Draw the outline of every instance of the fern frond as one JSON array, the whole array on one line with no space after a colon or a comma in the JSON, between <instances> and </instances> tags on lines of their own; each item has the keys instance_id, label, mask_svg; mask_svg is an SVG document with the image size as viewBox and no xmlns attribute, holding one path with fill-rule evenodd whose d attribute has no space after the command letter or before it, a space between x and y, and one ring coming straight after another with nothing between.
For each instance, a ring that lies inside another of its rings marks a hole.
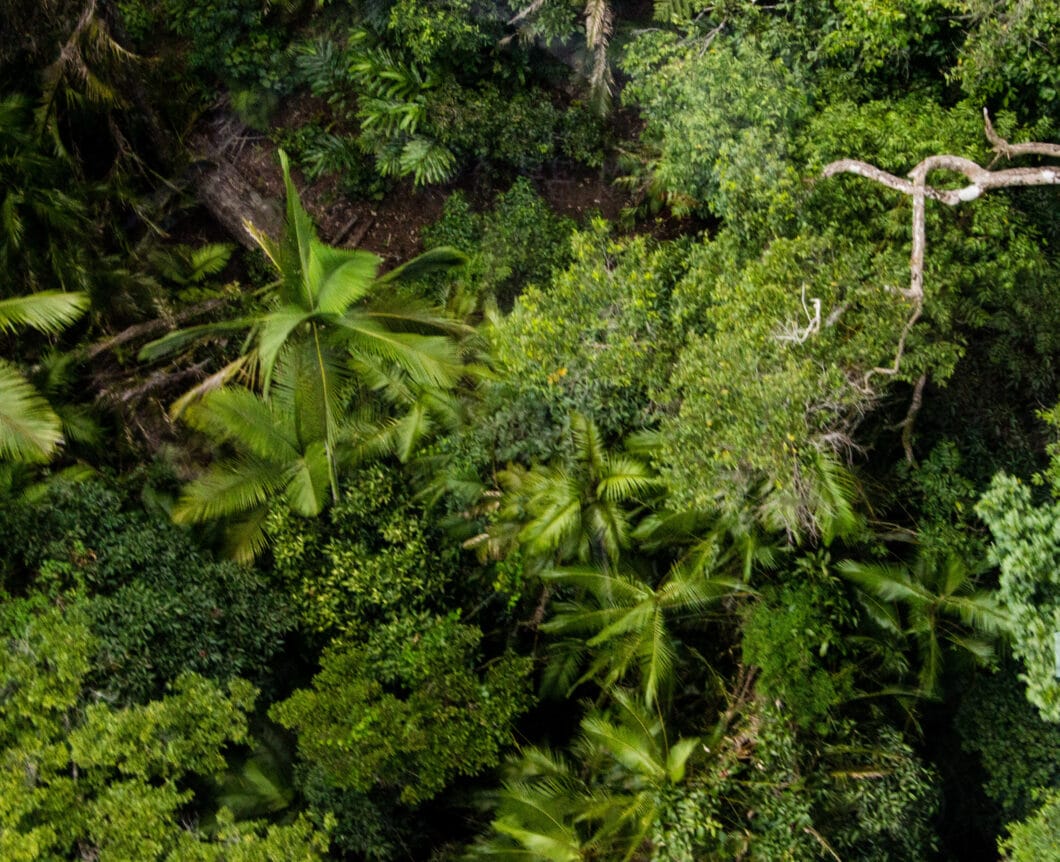
<instances>
[{"instance_id":1,"label":"fern frond","mask_svg":"<svg viewBox=\"0 0 1060 862\"><path fill-rule=\"evenodd\" d=\"M445 146L429 139L416 137L405 143L398 162L401 175L412 175L415 186L446 182L453 174L456 164L455 155ZM413 134L414 129L403 130Z\"/></svg>"}]
</instances>

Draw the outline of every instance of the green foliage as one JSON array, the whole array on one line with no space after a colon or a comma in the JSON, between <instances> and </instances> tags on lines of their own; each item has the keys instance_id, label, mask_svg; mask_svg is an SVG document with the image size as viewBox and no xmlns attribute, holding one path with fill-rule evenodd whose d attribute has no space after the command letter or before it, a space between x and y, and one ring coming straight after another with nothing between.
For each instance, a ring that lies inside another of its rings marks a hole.
<instances>
[{"instance_id":1,"label":"green foliage","mask_svg":"<svg viewBox=\"0 0 1060 862\"><path fill-rule=\"evenodd\" d=\"M544 574L547 581L574 593L575 598L555 602L552 616L542 627L543 632L567 638L558 644L557 671L550 668L545 677L545 685L573 675L564 665L571 659L564 651L587 651L591 654L590 666L581 678L568 685L566 695L582 682L595 678L605 690L620 684L635 667L645 704L650 708L668 700L673 690L680 640L673 632L675 621L700 618L709 606L740 591L741 585L727 578L710 576L702 570L692 567L677 566L655 587L627 571L614 572L586 567L557 568Z\"/></svg>"},{"instance_id":2,"label":"green foliage","mask_svg":"<svg viewBox=\"0 0 1060 862\"><path fill-rule=\"evenodd\" d=\"M139 706L116 709L104 702L89 702L83 689L93 643L80 605L69 596L66 609L10 600L4 607L0 672L0 851L4 859L78 858L86 854L113 859L235 859L264 862L283 847L289 859L317 860L327 840L302 821L290 827L264 827L259 822L235 828L229 820L215 837L185 825L184 816L194 799L187 782L219 773L225 765L223 748L246 739L246 715L257 693L246 681L232 680L227 691L195 674L182 675L165 697ZM236 855L221 851L235 836L242 846Z\"/></svg>"},{"instance_id":3,"label":"green foliage","mask_svg":"<svg viewBox=\"0 0 1060 862\"><path fill-rule=\"evenodd\" d=\"M477 669L481 631L458 622L454 615L444 619L409 615L375 628L364 645L336 642L326 650L312 689L302 689L270 710L271 717L297 733L300 756L321 768L332 785L364 792L377 785L399 789L401 801L412 806L436 795L458 775L473 775L496 763L511 737L511 722L530 705L528 686L529 660L507 655L482 670Z\"/></svg>"},{"instance_id":4,"label":"green foliage","mask_svg":"<svg viewBox=\"0 0 1060 862\"><path fill-rule=\"evenodd\" d=\"M249 317L179 330L141 348L140 358L160 358L212 334L251 330L242 355L177 402L176 414L191 402L187 420L219 443L233 443L236 453L187 486L173 511L177 522L194 523L235 516L241 519L229 535L233 555L246 561L263 548L261 527L269 497L280 492L291 509L303 516L315 516L338 495L339 470L364 455L392 451L405 461L437 422L453 423L455 411L448 394L464 372L456 336L467 331L450 317L411 294L398 294L394 285L464 264L464 256L451 248L436 248L379 277L380 258L367 252L329 246L320 241L291 179L287 155L280 153L287 195L285 231L277 241L255 230L253 235L280 277L271 286L267 309ZM242 387L223 387L235 374L248 372L261 383L261 394ZM394 404L401 415L391 418L383 412Z\"/></svg>"},{"instance_id":5,"label":"green foliage","mask_svg":"<svg viewBox=\"0 0 1060 862\"><path fill-rule=\"evenodd\" d=\"M526 178L520 178L505 192L498 195L489 210L481 213L474 212L463 193L455 192L447 198L440 221L424 230L424 246L429 249L445 245L469 250L469 263L448 280L448 304L461 312L496 302L508 308L517 294L532 284L543 285L548 283L554 271L568 263L570 254L570 235L574 227L572 220L555 215Z\"/></svg>"},{"instance_id":6,"label":"green foliage","mask_svg":"<svg viewBox=\"0 0 1060 862\"><path fill-rule=\"evenodd\" d=\"M221 682L240 675L262 680L290 622L281 599L258 572L215 561L197 547L188 534L157 515L152 516L118 488L99 482L51 485L45 496L31 503L7 506L0 520L8 542L4 556L5 586L10 592L20 588L55 598L70 588L86 590L93 598L84 608L85 621L91 628L96 643L90 680L95 687L121 702L140 701L156 695L183 672L196 672Z\"/></svg>"},{"instance_id":7,"label":"green foliage","mask_svg":"<svg viewBox=\"0 0 1060 862\"><path fill-rule=\"evenodd\" d=\"M963 749L978 755L987 776L983 786L986 793L997 805L1001 821L1020 820L1033 814L1035 788L1060 787L1060 727L1043 721L1025 696L1012 667L1004 666L1001 671L988 677L979 677L963 694L956 721Z\"/></svg>"},{"instance_id":8,"label":"green foliage","mask_svg":"<svg viewBox=\"0 0 1060 862\"><path fill-rule=\"evenodd\" d=\"M792 221L798 198L797 175L788 161L796 131L808 113L807 91L801 79L751 41L715 40L705 52L696 41L684 42L667 33L655 32L639 37L628 49L623 64L633 79L623 92L624 101L639 108L647 123L640 140L648 149L648 172L654 176L675 213L708 212L730 221L731 228L748 238L776 232Z\"/></svg>"},{"instance_id":9,"label":"green foliage","mask_svg":"<svg viewBox=\"0 0 1060 862\"><path fill-rule=\"evenodd\" d=\"M269 5L251 0L121 0L119 8L125 21L131 22L133 33L146 40L160 29L186 40L187 49L183 59L191 71L232 84L253 85L262 98L287 92L290 86L290 63L287 55L281 16L268 14Z\"/></svg>"},{"instance_id":10,"label":"green foliage","mask_svg":"<svg viewBox=\"0 0 1060 862\"><path fill-rule=\"evenodd\" d=\"M631 514L657 494L658 480L646 463L634 453L608 451L600 431L592 420L581 414L572 414L570 421L571 456L527 470L514 463L496 476L503 490L491 527L481 537L489 557L500 558L519 548L525 552L529 569L536 570L553 562L592 562L607 567L617 562L621 553L630 545Z\"/></svg>"},{"instance_id":11,"label":"green foliage","mask_svg":"<svg viewBox=\"0 0 1060 862\"><path fill-rule=\"evenodd\" d=\"M832 17L822 29L826 30L818 47L817 60L838 66L845 66L863 75L909 72L909 67L916 61L933 60L941 65L945 60L939 56L945 49L939 44L947 33L946 14L954 4L948 0L888 0L875 4L867 0L839 0L833 4Z\"/></svg>"},{"instance_id":12,"label":"green foliage","mask_svg":"<svg viewBox=\"0 0 1060 862\"><path fill-rule=\"evenodd\" d=\"M405 812L398 804L383 805L371 794L338 788L331 782L323 769L306 765L299 783L299 790L308 808L307 816L320 823L330 821L329 834L333 850L356 855L372 862L390 862L401 858L400 854L424 835L422 823L417 820L410 821Z\"/></svg>"},{"instance_id":13,"label":"green foliage","mask_svg":"<svg viewBox=\"0 0 1060 862\"><path fill-rule=\"evenodd\" d=\"M1060 842L1060 791L1053 789L1042 792L1042 806L1032 815L1021 822L1008 824L1009 835L999 842L999 848L1009 862L1037 862L1054 854Z\"/></svg>"},{"instance_id":14,"label":"green foliage","mask_svg":"<svg viewBox=\"0 0 1060 862\"><path fill-rule=\"evenodd\" d=\"M1020 108L1027 119L1035 119L1046 114L1057 120L1060 96L1051 60L1060 46L1060 9L1053 3L1023 3L1013 0L997 3L985 3L980 0L951 0L951 5L959 12L969 16L968 36L962 47L957 66L950 71L950 77L960 81L963 90L978 103L990 101L1007 107Z\"/></svg>"},{"instance_id":15,"label":"green foliage","mask_svg":"<svg viewBox=\"0 0 1060 862\"><path fill-rule=\"evenodd\" d=\"M689 761L698 746L698 738L668 739L662 721L632 697L618 689L613 709L590 712L580 723L580 734L573 748L582 762L577 764L544 749L528 748L509 764L504 788L497 796L497 816L492 825L493 835L479 840L466 858L516 859L529 857L565 862L587 859L634 859L656 827L657 820L667 812L686 777Z\"/></svg>"},{"instance_id":16,"label":"green foliage","mask_svg":"<svg viewBox=\"0 0 1060 862\"><path fill-rule=\"evenodd\" d=\"M797 725L824 732L838 707L853 695L853 668L842 659L846 652L845 637L856 621L856 614L844 599L840 584L825 571L825 580L791 583L763 590L761 599L749 608L742 629L742 647L743 661L760 669L756 687L764 696L781 704Z\"/></svg>"},{"instance_id":17,"label":"green foliage","mask_svg":"<svg viewBox=\"0 0 1060 862\"><path fill-rule=\"evenodd\" d=\"M92 287L100 251L90 239L93 189L77 181L76 171L70 162L49 149L36 133L30 99L12 92L0 98L0 188L4 189L0 203L0 267L6 275L1 297L46 290L85 291Z\"/></svg>"},{"instance_id":18,"label":"green foliage","mask_svg":"<svg viewBox=\"0 0 1060 862\"><path fill-rule=\"evenodd\" d=\"M496 324L491 336L504 379L546 405L557 419L572 410L588 415L608 437L649 424L653 418L651 394L665 385L678 339L670 320L670 292L681 262L679 249L656 247L647 238L617 239L608 236L608 226L600 219L585 231L571 237L572 263L549 284L525 288L511 314Z\"/></svg>"},{"instance_id":19,"label":"green foliage","mask_svg":"<svg viewBox=\"0 0 1060 862\"><path fill-rule=\"evenodd\" d=\"M366 634L372 627L409 612L439 606L456 583L456 549L444 548L439 532L430 525L430 515L413 501L411 490L396 472L379 466L366 466L350 474L337 501L320 520L308 521L276 508L266 522L275 573L283 580L288 601L296 608L301 624L311 631L337 633L350 637Z\"/></svg>"},{"instance_id":20,"label":"green foliage","mask_svg":"<svg viewBox=\"0 0 1060 862\"><path fill-rule=\"evenodd\" d=\"M376 171L371 158L367 156L355 137L327 131L316 123L310 123L295 129L283 129L274 136L280 146L290 153L303 170L308 180L314 181L324 176L334 177L345 193L359 198L380 199L384 196L386 184Z\"/></svg>"},{"instance_id":21,"label":"green foliage","mask_svg":"<svg viewBox=\"0 0 1060 862\"><path fill-rule=\"evenodd\" d=\"M861 588L863 607L877 625L890 634L899 634L915 643L919 661L918 692L929 696L937 692L947 651L953 649L987 665L995 659L994 642L1001 636L1011 632L1011 611L993 593L980 587L978 573L952 552L943 557L921 550L912 564L873 563L845 560L839 564L839 572Z\"/></svg>"},{"instance_id":22,"label":"green foliage","mask_svg":"<svg viewBox=\"0 0 1060 862\"><path fill-rule=\"evenodd\" d=\"M898 492L906 500L912 500L919 517L917 541L926 552L944 556L948 553L955 553L965 559L980 559L986 556L985 540L977 523L974 508L979 491L964 472L964 461L954 441L944 441L933 448L927 457L918 464L908 466L908 477Z\"/></svg>"},{"instance_id":23,"label":"green foliage","mask_svg":"<svg viewBox=\"0 0 1060 862\"><path fill-rule=\"evenodd\" d=\"M416 61L428 66L441 58L451 62L457 58L471 56L490 45L495 39L495 28L488 27L490 23L499 21L500 15L475 7L471 0L396 0L390 8L388 28L393 37L412 54Z\"/></svg>"},{"instance_id":24,"label":"green foliage","mask_svg":"<svg viewBox=\"0 0 1060 862\"><path fill-rule=\"evenodd\" d=\"M557 156L556 143L561 115L551 101L547 92L540 89L519 89L514 92L488 82L474 88L463 87L454 82L440 88L428 99L431 122L440 141L465 158L487 163L503 163L523 172L533 170Z\"/></svg>"},{"instance_id":25,"label":"green foliage","mask_svg":"<svg viewBox=\"0 0 1060 862\"><path fill-rule=\"evenodd\" d=\"M679 503L707 509L721 501L732 506L751 491L787 501L794 514L781 518L781 526L798 531L823 520L813 511L834 506L835 456L852 444L848 422L867 407L858 369L888 363L908 309L874 286L901 271L899 261L880 258L839 238L803 236L771 242L756 260L743 261L737 240L725 232L693 253L687 274L675 290L674 303L685 328L703 332L689 338L680 355L664 400L680 403L680 412L664 422L661 461Z\"/></svg>"},{"instance_id":26,"label":"green foliage","mask_svg":"<svg viewBox=\"0 0 1060 862\"><path fill-rule=\"evenodd\" d=\"M913 861L932 857L936 842L933 820L939 806L937 778L894 727L883 726L860 732L849 732L848 737L828 749L831 784L818 795L817 818L825 827L831 843L845 859L867 862Z\"/></svg>"},{"instance_id":27,"label":"green foliage","mask_svg":"<svg viewBox=\"0 0 1060 862\"><path fill-rule=\"evenodd\" d=\"M975 508L992 533L991 558L1000 568L997 601L1011 619L1012 651L1025 668L1021 678L1027 685L1027 698L1038 708L1043 720L1060 722L1060 681L1055 679L1054 633L1060 630L1060 540L1055 527L1060 517L1060 504L1053 502L1038 506L1033 504L1030 488L1011 477L1000 473Z\"/></svg>"}]
</instances>

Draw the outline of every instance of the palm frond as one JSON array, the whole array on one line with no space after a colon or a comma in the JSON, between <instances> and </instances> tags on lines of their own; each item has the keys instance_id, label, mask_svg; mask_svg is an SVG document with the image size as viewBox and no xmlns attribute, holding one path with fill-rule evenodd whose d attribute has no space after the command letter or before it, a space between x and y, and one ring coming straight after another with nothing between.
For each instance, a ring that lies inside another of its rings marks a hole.
<instances>
[{"instance_id":1,"label":"palm frond","mask_svg":"<svg viewBox=\"0 0 1060 862\"><path fill-rule=\"evenodd\" d=\"M461 370L459 352L450 339L440 336L428 336L415 333L394 332L363 315L353 317L339 318L335 324L346 330L348 343L351 351L357 351L397 364L417 383L445 388L451 387L460 376Z\"/></svg>"},{"instance_id":2,"label":"palm frond","mask_svg":"<svg viewBox=\"0 0 1060 862\"><path fill-rule=\"evenodd\" d=\"M441 246L429 250L393 269L378 279L379 284L404 281L413 281L435 272L452 270L467 265L468 257L456 249L449 246Z\"/></svg>"},{"instance_id":3,"label":"palm frond","mask_svg":"<svg viewBox=\"0 0 1060 862\"><path fill-rule=\"evenodd\" d=\"M285 305L265 315L258 324L257 348L262 374L262 388L264 393L268 395L277 359L294 331L301 325L309 322L312 314L296 305Z\"/></svg>"},{"instance_id":4,"label":"palm frond","mask_svg":"<svg viewBox=\"0 0 1060 862\"><path fill-rule=\"evenodd\" d=\"M642 672L642 682L646 704L650 707L659 699L660 692L668 688L672 680L673 672L674 652L662 607L654 607L651 618L648 637L643 640L641 668Z\"/></svg>"},{"instance_id":5,"label":"palm frond","mask_svg":"<svg viewBox=\"0 0 1060 862\"><path fill-rule=\"evenodd\" d=\"M186 417L189 424L219 441L232 441L257 457L276 464L292 463L298 456L298 449L288 432L282 428L275 413L261 397L249 390L238 387L227 387L209 393L197 404L188 409Z\"/></svg>"},{"instance_id":6,"label":"palm frond","mask_svg":"<svg viewBox=\"0 0 1060 862\"><path fill-rule=\"evenodd\" d=\"M1011 619L1001 607L994 593L986 591L978 591L966 596L951 596L946 599L944 605L947 611L951 611L966 625L978 631L994 635L1007 633L1011 628Z\"/></svg>"},{"instance_id":7,"label":"palm frond","mask_svg":"<svg viewBox=\"0 0 1060 862\"><path fill-rule=\"evenodd\" d=\"M838 569L842 575L885 601L898 601L931 602L934 598L931 592L913 581L904 566L888 564L866 564L851 560L840 561Z\"/></svg>"},{"instance_id":8,"label":"palm frond","mask_svg":"<svg viewBox=\"0 0 1060 862\"><path fill-rule=\"evenodd\" d=\"M352 305L367 296L377 282L375 278L381 259L376 255L369 252L336 248L315 241L312 256L313 265L308 275L310 279L319 284L317 291L315 308L324 314L344 315Z\"/></svg>"},{"instance_id":9,"label":"palm frond","mask_svg":"<svg viewBox=\"0 0 1060 862\"><path fill-rule=\"evenodd\" d=\"M313 223L303 206L291 176L288 156L282 148L279 153L286 194L286 221L283 238L280 245L279 266L283 279L281 300L300 305L307 309L315 307L317 303L307 276L312 266L312 246L317 237Z\"/></svg>"},{"instance_id":10,"label":"palm frond","mask_svg":"<svg viewBox=\"0 0 1060 862\"><path fill-rule=\"evenodd\" d=\"M251 509L241 516L227 523L225 531L225 555L238 563L249 565L264 551L268 543L268 537L265 531L265 524L269 508L264 504Z\"/></svg>"},{"instance_id":11,"label":"palm frond","mask_svg":"<svg viewBox=\"0 0 1060 862\"><path fill-rule=\"evenodd\" d=\"M0 300L0 333L9 332L21 327L27 327L46 334L55 334L77 320L89 308L89 297L86 293L75 292L43 291L38 293Z\"/></svg>"},{"instance_id":12,"label":"palm frond","mask_svg":"<svg viewBox=\"0 0 1060 862\"><path fill-rule=\"evenodd\" d=\"M608 560L617 560L623 549L629 546L629 527L628 516L625 511L615 504L604 502L598 502L588 507L583 515L583 521L593 539L600 544Z\"/></svg>"},{"instance_id":13,"label":"palm frond","mask_svg":"<svg viewBox=\"0 0 1060 862\"><path fill-rule=\"evenodd\" d=\"M575 411L570 417L572 435L574 442L576 457L589 465L595 474L599 475L604 472L606 465L606 453L600 433L595 423L589 417Z\"/></svg>"},{"instance_id":14,"label":"palm frond","mask_svg":"<svg viewBox=\"0 0 1060 862\"><path fill-rule=\"evenodd\" d=\"M638 579L628 574L606 572L592 565L558 567L542 573L542 577L588 592L601 603L624 605L646 599L651 593L650 588Z\"/></svg>"},{"instance_id":15,"label":"palm frond","mask_svg":"<svg viewBox=\"0 0 1060 862\"><path fill-rule=\"evenodd\" d=\"M47 460L62 441L61 424L59 418L47 402L25 378L12 366L0 360L0 458L23 462L41 462Z\"/></svg>"},{"instance_id":16,"label":"palm frond","mask_svg":"<svg viewBox=\"0 0 1060 862\"><path fill-rule=\"evenodd\" d=\"M605 473L597 487L597 494L603 499L611 501L621 501L634 499L639 495L645 494L660 484L659 478L655 476L649 467L637 458L626 455L613 455L606 458Z\"/></svg>"},{"instance_id":17,"label":"palm frond","mask_svg":"<svg viewBox=\"0 0 1060 862\"><path fill-rule=\"evenodd\" d=\"M285 478L275 464L258 459L241 458L210 467L207 472L184 487L173 511L173 520L179 524L199 523L247 513L266 504L283 486Z\"/></svg>"},{"instance_id":18,"label":"palm frond","mask_svg":"<svg viewBox=\"0 0 1060 862\"><path fill-rule=\"evenodd\" d=\"M672 745L667 754L666 767L668 777L671 783L678 784L683 781L688 760L699 744L699 738L682 738Z\"/></svg>"},{"instance_id":19,"label":"palm frond","mask_svg":"<svg viewBox=\"0 0 1060 862\"><path fill-rule=\"evenodd\" d=\"M581 507L579 498L568 497L551 501L549 505L524 527L520 534L520 538L532 552L538 553L555 551L572 537L577 535L581 524Z\"/></svg>"},{"instance_id":20,"label":"palm frond","mask_svg":"<svg viewBox=\"0 0 1060 862\"><path fill-rule=\"evenodd\" d=\"M324 442L317 442L310 445L302 456L290 469L285 491L288 503L295 512L307 517L315 516L321 512L327 500L327 493L331 485L331 473L327 451Z\"/></svg>"},{"instance_id":21,"label":"palm frond","mask_svg":"<svg viewBox=\"0 0 1060 862\"><path fill-rule=\"evenodd\" d=\"M657 782L662 783L667 777L665 766L660 762L658 750L652 738L625 726L616 725L599 715L590 715L583 720L581 726L583 731L589 739L599 745L631 772Z\"/></svg>"},{"instance_id":22,"label":"palm frond","mask_svg":"<svg viewBox=\"0 0 1060 862\"><path fill-rule=\"evenodd\" d=\"M140 362L151 362L171 355L203 339L249 329L255 322L254 318L239 318L234 320L202 324L174 331L143 346L137 355Z\"/></svg>"}]
</instances>

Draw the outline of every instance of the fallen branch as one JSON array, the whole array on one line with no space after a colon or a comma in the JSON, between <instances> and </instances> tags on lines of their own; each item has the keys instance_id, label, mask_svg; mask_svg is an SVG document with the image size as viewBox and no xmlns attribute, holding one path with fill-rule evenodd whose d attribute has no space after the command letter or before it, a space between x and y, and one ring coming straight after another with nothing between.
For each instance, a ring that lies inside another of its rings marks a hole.
<instances>
[{"instance_id":1,"label":"fallen branch","mask_svg":"<svg viewBox=\"0 0 1060 862\"><path fill-rule=\"evenodd\" d=\"M112 336L90 345L85 349L83 356L85 360L90 360L107 351L131 341L165 332L188 320L202 315L223 305L227 300L219 298L207 300L183 310L177 314L149 321L131 326Z\"/></svg>"}]
</instances>

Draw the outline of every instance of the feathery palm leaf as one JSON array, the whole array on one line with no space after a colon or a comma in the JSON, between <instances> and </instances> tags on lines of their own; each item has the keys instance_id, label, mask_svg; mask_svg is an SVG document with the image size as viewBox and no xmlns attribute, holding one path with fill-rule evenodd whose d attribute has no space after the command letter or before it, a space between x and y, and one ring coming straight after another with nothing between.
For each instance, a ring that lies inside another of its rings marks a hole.
<instances>
[{"instance_id":1,"label":"feathery palm leaf","mask_svg":"<svg viewBox=\"0 0 1060 862\"><path fill-rule=\"evenodd\" d=\"M848 560L840 563L838 571L863 591L862 602L869 614L885 631L900 633L914 641L920 661L918 676L919 692L927 697L935 693L944 658L944 641L970 654L978 661L989 661L993 655L992 640L1007 631L1008 621L989 592L976 589L975 573L957 556L951 554L940 560L922 549L911 565L891 564L869 564Z\"/></svg>"},{"instance_id":2,"label":"feathery palm leaf","mask_svg":"<svg viewBox=\"0 0 1060 862\"><path fill-rule=\"evenodd\" d=\"M59 418L49 404L25 378L12 366L0 359L0 459L24 462L45 462L62 441L61 424Z\"/></svg>"},{"instance_id":3,"label":"feathery palm leaf","mask_svg":"<svg viewBox=\"0 0 1060 862\"><path fill-rule=\"evenodd\" d=\"M14 297L0 300L0 332L9 332L21 327L27 327L46 334L55 334L77 320L89 307L89 299L86 294L78 292L69 293L54 291L43 291L32 295Z\"/></svg>"},{"instance_id":4,"label":"feathery palm leaf","mask_svg":"<svg viewBox=\"0 0 1060 862\"><path fill-rule=\"evenodd\" d=\"M508 767L510 775L498 797L497 815L492 825L496 834L475 844L467 858L575 860L592 859L634 859L643 850L645 840L658 816L664 788L683 781L688 760L699 745L698 738L682 738L669 746L661 719L624 691L616 690L612 710L593 712L583 718L574 748L583 761L579 769L544 749L528 748Z\"/></svg>"},{"instance_id":5,"label":"feathery palm leaf","mask_svg":"<svg viewBox=\"0 0 1060 862\"><path fill-rule=\"evenodd\" d=\"M249 332L242 356L176 403L175 411L188 410L189 421L215 438L233 444L244 460L223 465L190 486L178 511L182 518L192 520L257 512L265 489L282 489L288 505L304 514L317 514L325 503L320 488L330 485L332 497L337 496L340 461L393 450L404 460L436 424L450 423L456 412L440 394L451 390L464 373L462 355L452 336L465 334L468 329L420 302L385 294L380 288L439 269L464 264L464 257L451 249L438 249L379 279L380 258L366 252L331 247L321 242L293 184L287 155L280 152L286 195L286 223L278 240L246 226L280 275L271 288L267 312L174 332L142 348L141 359L156 359L187 347L204 337L240 330ZM258 373L263 394L219 388L247 370ZM380 390L390 414L366 420ZM263 483L262 464L272 464L273 476ZM222 495L214 504L204 499L208 492ZM193 399L202 396L201 408L193 409Z\"/></svg>"},{"instance_id":6,"label":"feathery palm leaf","mask_svg":"<svg viewBox=\"0 0 1060 862\"><path fill-rule=\"evenodd\" d=\"M63 440L61 419L47 401L21 374L14 366L0 360L0 459L27 462L41 462L47 460ZM77 319L88 308L88 296L82 293L47 292L0 300L0 333L25 326L49 334L57 332Z\"/></svg>"},{"instance_id":7,"label":"feathery palm leaf","mask_svg":"<svg viewBox=\"0 0 1060 862\"><path fill-rule=\"evenodd\" d=\"M556 603L554 616L542 625L543 631L564 636L581 635L590 653L589 669L574 685L596 677L606 686L613 685L625 677L633 667L637 668L645 701L650 707L667 692L673 680L673 667L679 644L671 629L671 621L677 617L699 614L713 601L740 591L743 586L729 578L714 577L678 566L674 567L659 586L653 587L633 574L602 572L591 566L557 568L542 575L546 580L569 587L578 598Z\"/></svg>"}]
</instances>

